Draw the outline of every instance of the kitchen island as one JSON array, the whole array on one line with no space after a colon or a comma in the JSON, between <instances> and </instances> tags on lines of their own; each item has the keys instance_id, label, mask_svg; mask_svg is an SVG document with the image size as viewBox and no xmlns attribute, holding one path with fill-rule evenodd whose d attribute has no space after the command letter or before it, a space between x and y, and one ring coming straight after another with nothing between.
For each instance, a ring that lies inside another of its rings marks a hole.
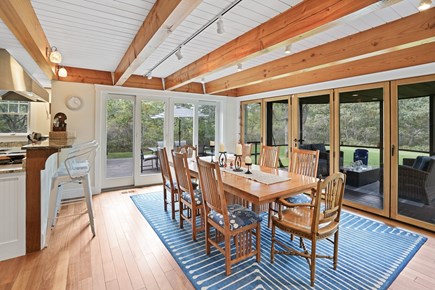
<instances>
[{"instance_id":1,"label":"kitchen island","mask_svg":"<svg viewBox=\"0 0 435 290\"><path fill-rule=\"evenodd\" d=\"M71 148L76 139L70 138L71 139L47 140L38 142L23 146L22 149L26 150L26 237L26 253L29 253L41 250L44 246L46 222L47 210L46 202L49 198L51 183L51 178L56 171L58 166L56 158L46 166L47 159L53 154L57 153L64 148Z\"/></svg>"}]
</instances>

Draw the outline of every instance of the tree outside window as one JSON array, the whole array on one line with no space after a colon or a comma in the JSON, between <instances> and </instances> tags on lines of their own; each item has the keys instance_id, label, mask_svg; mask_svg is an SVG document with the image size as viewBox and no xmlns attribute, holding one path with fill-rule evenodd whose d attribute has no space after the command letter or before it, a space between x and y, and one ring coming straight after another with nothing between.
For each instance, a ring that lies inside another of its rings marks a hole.
<instances>
[{"instance_id":1,"label":"tree outside window","mask_svg":"<svg viewBox=\"0 0 435 290\"><path fill-rule=\"evenodd\" d=\"M0 133L6 134L11 133L28 133L29 117L29 102L11 101L0 101Z\"/></svg>"}]
</instances>

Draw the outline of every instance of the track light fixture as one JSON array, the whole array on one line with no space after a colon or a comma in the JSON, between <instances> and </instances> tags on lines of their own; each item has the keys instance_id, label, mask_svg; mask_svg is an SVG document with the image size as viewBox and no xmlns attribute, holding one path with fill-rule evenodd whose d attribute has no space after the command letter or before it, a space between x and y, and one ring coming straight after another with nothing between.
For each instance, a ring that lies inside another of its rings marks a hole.
<instances>
[{"instance_id":1,"label":"track light fixture","mask_svg":"<svg viewBox=\"0 0 435 290\"><path fill-rule=\"evenodd\" d=\"M52 48L51 46L51 51L49 57L50 61L53 63L57 64L61 63L62 59L62 55L61 54L54 45Z\"/></svg>"},{"instance_id":2,"label":"track light fixture","mask_svg":"<svg viewBox=\"0 0 435 290\"><path fill-rule=\"evenodd\" d=\"M238 63L237 66L237 71L240 71L238 72L242 71L243 67L242 69L242 63Z\"/></svg>"},{"instance_id":3,"label":"track light fixture","mask_svg":"<svg viewBox=\"0 0 435 290\"><path fill-rule=\"evenodd\" d=\"M178 60L180 60L184 57L183 56L181 52L181 47L179 47L177 51L176 50L175 54Z\"/></svg>"},{"instance_id":4,"label":"track light fixture","mask_svg":"<svg viewBox=\"0 0 435 290\"><path fill-rule=\"evenodd\" d=\"M285 49L285 53L288 54L290 54L292 51L292 45L290 44L288 44Z\"/></svg>"},{"instance_id":5,"label":"track light fixture","mask_svg":"<svg viewBox=\"0 0 435 290\"><path fill-rule=\"evenodd\" d=\"M146 75L147 79L152 79L152 71L149 71Z\"/></svg>"},{"instance_id":6,"label":"track light fixture","mask_svg":"<svg viewBox=\"0 0 435 290\"><path fill-rule=\"evenodd\" d=\"M58 71L58 75L59 77L63 77L63 78L67 77L68 74L66 69L64 68L66 67L61 66L63 67L59 67Z\"/></svg>"},{"instance_id":7,"label":"track light fixture","mask_svg":"<svg viewBox=\"0 0 435 290\"><path fill-rule=\"evenodd\" d=\"M201 83L204 84L205 82L205 78L203 76L201 79Z\"/></svg>"},{"instance_id":8,"label":"track light fixture","mask_svg":"<svg viewBox=\"0 0 435 290\"><path fill-rule=\"evenodd\" d=\"M433 0L421 0L419 5L418 8L419 11L423 11L429 9L431 7L432 1Z\"/></svg>"},{"instance_id":9,"label":"track light fixture","mask_svg":"<svg viewBox=\"0 0 435 290\"><path fill-rule=\"evenodd\" d=\"M223 34L225 32L223 18L222 20L222 16L220 16L217 21L216 24L217 22L217 33L219 34Z\"/></svg>"}]
</instances>

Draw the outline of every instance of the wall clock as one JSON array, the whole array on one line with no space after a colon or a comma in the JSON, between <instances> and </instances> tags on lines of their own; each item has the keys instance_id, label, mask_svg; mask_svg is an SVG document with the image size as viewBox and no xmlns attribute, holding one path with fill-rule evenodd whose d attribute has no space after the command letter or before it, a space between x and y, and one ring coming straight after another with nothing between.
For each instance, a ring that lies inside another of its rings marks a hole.
<instances>
[{"instance_id":1,"label":"wall clock","mask_svg":"<svg viewBox=\"0 0 435 290\"><path fill-rule=\"evenodd\" d=\"M77 110L80 109L83 105L83 100L78 96L69 96L66 100L66 105L69 109L73 110Z\"/></svg>"}]
</instances>

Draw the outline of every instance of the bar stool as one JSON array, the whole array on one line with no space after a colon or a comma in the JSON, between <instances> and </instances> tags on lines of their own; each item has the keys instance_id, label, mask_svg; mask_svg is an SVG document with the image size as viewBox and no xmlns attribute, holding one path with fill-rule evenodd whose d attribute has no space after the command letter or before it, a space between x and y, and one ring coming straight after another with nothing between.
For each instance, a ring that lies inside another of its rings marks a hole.
<instances>
[{"instance_id":1,"label":"bar stool","mask_svg":"<svg viewBox=\"0 0 435 290\"><path fill-rule=\"evenodd\" d=\"M74 182L82 184L84 193L84 197L87 205L87 210L93 236L95 236L95 230L93 217L92 200L92 195L90 183L90 177L89 173L93 163L99 144L94 140L74 146L73 146L63 164L59 168L53 177L50 195L50 200L48 216L48 225L54 226L61 199L61 195L59 192L60 188L65 184Z\"/></svg>"}]
</instances>

